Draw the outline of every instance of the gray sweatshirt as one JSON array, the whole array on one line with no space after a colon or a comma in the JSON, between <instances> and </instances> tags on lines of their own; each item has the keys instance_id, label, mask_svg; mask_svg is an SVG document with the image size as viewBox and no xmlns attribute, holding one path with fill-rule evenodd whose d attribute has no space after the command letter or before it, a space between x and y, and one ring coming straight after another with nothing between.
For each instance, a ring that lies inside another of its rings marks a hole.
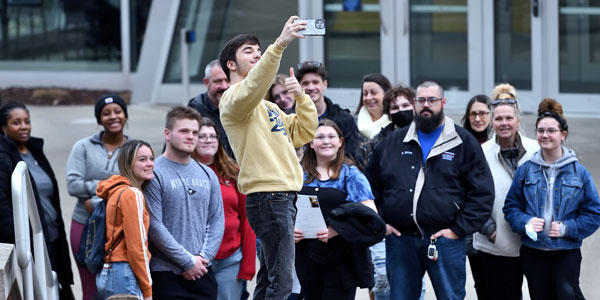
<instances>
[{"instance_id":1,"label":"gray sweatshirt","mask_svg":"<svg viewBox=\"0 0 600 300\"><path fill-rule=\"evenodd\" d=\"M81 139L74 144L66 165L66 177L68 193L72 196L78 199L73 212L73 220L81 224L86 223L90 214L85 208L84 202L88 199L92 199L94 203L102 200L96 196L96 188L99 181L104 180L115 174L119 174L117 159L120 148L117 148L110 159L108 159L108 153L101 139L102 131L92 136Z\"/></svg>"},{"instance_id":2,"label":"gray sweatshirt","mask_svg":"<svg viewBox=\"0 0 600 300\"><path fill-rule=\"evenodd\" d=\"M577 161L577 159L574 151L562 146L563 156L551 164L547 164L542 157L542 150L537 151L531 159L532 162L542 167L544 176L545 176L547 185L547 198L544 205L544 209L542 218L544 219L544 227L543 232L547 234L551 224L554 220L553 213L553 202L554 182L560 168L567 164ZM563 224L561 227L561 235L564 235L565 229Z\"/></svg>"},{"instance_id":3,"label":"gray sweatshirt","mask_svg":"<svg viewBox=\"0 0 600 300\"><path fill-rule=\"evenodd\" d=\"M193 267L195 263L194 255L199 255L211 262L214 258L219 248L224 230L224 216L220 186L217 176L208 166L201 166L193 160L186 164L175 163L160 155L155 161L155 176L143 190L147 203L150 220L149 235L150 249L152 256L150 263L151 271L169 271L178 274Z\"/></svg>"}]
</instances>

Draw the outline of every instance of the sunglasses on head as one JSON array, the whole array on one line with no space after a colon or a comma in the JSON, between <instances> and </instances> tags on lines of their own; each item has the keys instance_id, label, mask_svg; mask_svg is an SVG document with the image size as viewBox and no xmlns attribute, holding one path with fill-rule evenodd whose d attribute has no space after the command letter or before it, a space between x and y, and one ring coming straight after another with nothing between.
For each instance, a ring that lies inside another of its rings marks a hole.
<instances>
[{"instance_id":1,"label":"sunglasses on head","mask_svg":"<svg viewBox=\"0 0 600 300\"><path fill-rule=\"evenodd\" d=\"M512 98L507 98L503 99L497 99L491 102L490 104L493 106L501 104L517 104L517 103L516 99Z\"/></svg>"}]
</instances>

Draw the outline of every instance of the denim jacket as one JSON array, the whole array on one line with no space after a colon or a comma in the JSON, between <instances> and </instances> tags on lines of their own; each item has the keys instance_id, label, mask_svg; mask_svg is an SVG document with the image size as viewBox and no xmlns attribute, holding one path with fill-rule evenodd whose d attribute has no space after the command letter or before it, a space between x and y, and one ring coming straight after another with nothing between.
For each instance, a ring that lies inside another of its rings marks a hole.
<instances>
[{"instance_id":1,"label":"denim jacket","mask_svg":"<svg viewBox=\"0 0 600 300\"><path fill-rule=\"evenodd\" d=\"M560 238L552 238L542 231L537 233L537 241L533 241L526 235L525 226L531 218L536 217L542 218L543 210L547 195L547 185L542 166L531 161L528 161L520 167L515 174L512 184L506 198L503 210L506 220L511 226L513 231L519 234L524 245L534 248L548 250L565 250L579 248L583 239L592 234L600 225L600 201L591 175L579 162L574 161L558 168L555 180L553 196L553 220L563 222L566 228L564 236Z\"/></svg>"}]
</instances>

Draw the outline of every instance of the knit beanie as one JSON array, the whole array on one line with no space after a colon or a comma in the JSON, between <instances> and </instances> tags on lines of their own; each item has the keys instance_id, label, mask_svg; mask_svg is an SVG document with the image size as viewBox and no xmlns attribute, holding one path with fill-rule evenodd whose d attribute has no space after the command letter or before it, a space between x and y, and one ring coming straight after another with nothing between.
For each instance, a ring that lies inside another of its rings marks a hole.
<instances>
[{"instance_id":1,"label":"knit beanie","mask_svg":"<svg viewBox=\"0 0 600 300\"><path fill-rule=\"evenodd\" d=\"M98 124L101 124L101 112L104 106L108 104L113 103L118 104L123 110L126 117L128 118L127 105L125 102L119 95L115 94L105 94L100 97L97 101L95 105L95 115Z\"/></svg>"}]
</instances>

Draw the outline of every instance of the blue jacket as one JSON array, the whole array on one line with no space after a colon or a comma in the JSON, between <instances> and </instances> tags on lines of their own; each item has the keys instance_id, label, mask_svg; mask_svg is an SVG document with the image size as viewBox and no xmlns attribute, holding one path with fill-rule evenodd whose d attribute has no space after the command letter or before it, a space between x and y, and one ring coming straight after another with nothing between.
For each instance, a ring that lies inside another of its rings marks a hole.
<instances>
[{"instance_id":1,"label":"blue jacket","mask_svg":"<svg viewBox=\"0 0 600 300\"><path fill-rule=\"evenodd\" d=\"M547 184L542 165L527 160L516 172L503 209L507 221L511 226L513 231L519 234L524 245L539 249L565 250L579 248L583 239L592 234L600 226L600 201L591 175L579 162L573 161L557 169L553 194L553 220L563 222L566 227L565 235L560 238L550 238L543 232L537 232L537 241L533 241L526 235L525 226L530 219L534 217L542 218L544 205L547 195Z\"/></svg>"}]
</instances>

